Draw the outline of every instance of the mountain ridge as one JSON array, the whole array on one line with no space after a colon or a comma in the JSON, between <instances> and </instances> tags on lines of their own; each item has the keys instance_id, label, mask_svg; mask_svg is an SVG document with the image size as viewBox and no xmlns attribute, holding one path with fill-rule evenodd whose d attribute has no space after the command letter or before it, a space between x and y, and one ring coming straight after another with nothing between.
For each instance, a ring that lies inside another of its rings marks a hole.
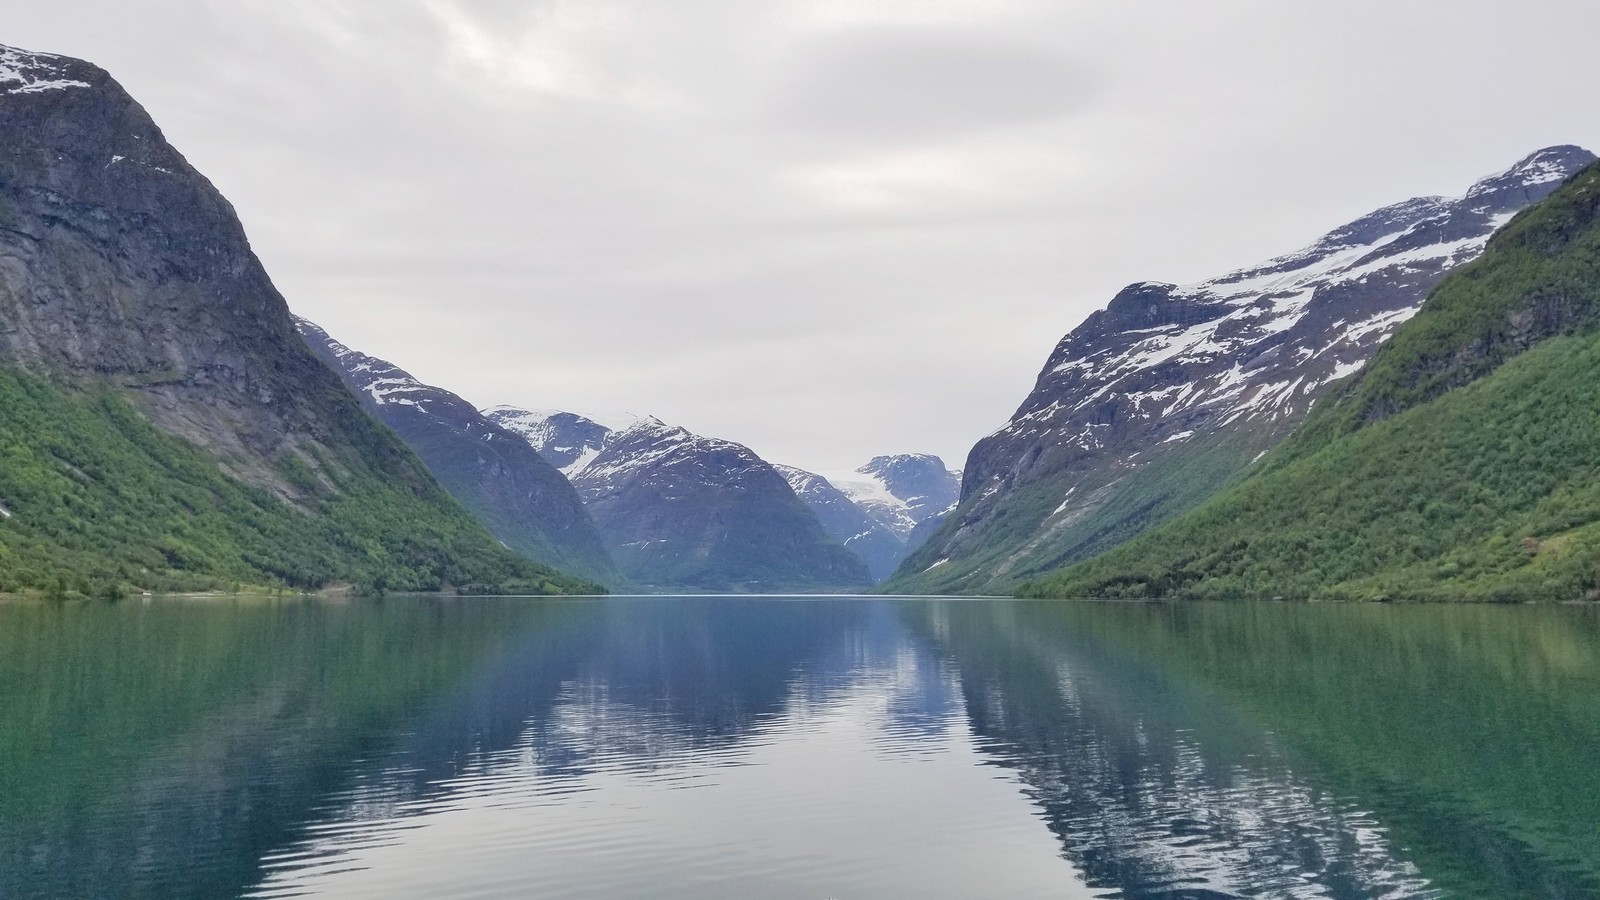
<instances>
[{"instance_id":1,"label":"mountain ridge","mask_svg":"<svg viewBox=\"0 0 1600 900\"><path fill-rule=\"evenodd\" d=\"M1359 369L1447 273L1476 257L1492 235L1533 198L1545 196L1595 157L1583 148L1562 145L1539 151L1478 182L1457 198L1420 197L1387 206L1339 226L1300 250L1190 286L1141 281L1126 288L1057 343L1028 397L1005 426L976 444L964 469L960 505L944 526L904 563L886 588L906 592L1002 592L1033 576L1094 555L1203 501L1288 434L1329 386Z\"/></svg>"},{"instance_id":2,"label":"mountain ridge","mask_svg":"<svg viewBox=\"0 0 1600 900\"><path fill-rule=\"evenodd\" d=\"M620 579L580 499L568 480L519 436L492 423L458 395L423 382L388 361L359 352L338 341L310 320L295 316L298 331L315 354L339 374L369 412L394 431L410 446L438 481L502 543L526 557L602 584L615 584Z\"/></svg>"},{"instance_id":3,"label":"mountain ridge","mask_svg":"<svg viewBox=\"0 0 1600 900\"><path fill-rule=\"evenodd\" d=\"M1445 279L1363 372L1345 384L1247 478L1187 514L1102 556L1022 586L1027 596L1205 597L1534 601L1559 602L1600 597L1600 478L1592 462L1600 453L1593 412L1600 407L1600 289L1600 169L1591 165L1496 234L1481 258Z\"/></svg>"}]
</instances>

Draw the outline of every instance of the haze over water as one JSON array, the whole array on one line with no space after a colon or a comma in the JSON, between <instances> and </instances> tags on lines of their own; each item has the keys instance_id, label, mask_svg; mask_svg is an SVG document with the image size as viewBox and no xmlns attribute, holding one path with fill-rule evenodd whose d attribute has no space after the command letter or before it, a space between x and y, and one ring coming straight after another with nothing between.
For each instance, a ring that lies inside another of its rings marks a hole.
<instances>
[{"instance_id":1,"label":"haze over water","mask_svg":"<svg viewBox=\"0 0 1600 900\"><path fill-rule=\"evenodd\" d=\"M996 897L1600 897L1600 612L1590 607L1185 606L879 599L456 600L398 597L349 603L300 600L0 606L0 897Z\"/></svg>"}]
</instances>

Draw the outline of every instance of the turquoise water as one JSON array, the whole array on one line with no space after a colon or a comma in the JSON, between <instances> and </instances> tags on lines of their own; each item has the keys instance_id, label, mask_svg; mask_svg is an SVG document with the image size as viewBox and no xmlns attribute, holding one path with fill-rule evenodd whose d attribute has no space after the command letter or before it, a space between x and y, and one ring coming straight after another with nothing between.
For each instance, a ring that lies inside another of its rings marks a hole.
<instances>
[{"instance_id":1,"label":"turquoise water","mask_svg":"<svg viewBox=\"0 0 1600 900\"><path fill-rule=\"evenodd\" d=\"M1590 607L1422 607L1213 604L1179 606L855 598L448 599L395 597L374 601L230 600L0 607L0 898L43 897L1247 897L1600 897L1600 613Z\"/></svg>"}]
</instances>

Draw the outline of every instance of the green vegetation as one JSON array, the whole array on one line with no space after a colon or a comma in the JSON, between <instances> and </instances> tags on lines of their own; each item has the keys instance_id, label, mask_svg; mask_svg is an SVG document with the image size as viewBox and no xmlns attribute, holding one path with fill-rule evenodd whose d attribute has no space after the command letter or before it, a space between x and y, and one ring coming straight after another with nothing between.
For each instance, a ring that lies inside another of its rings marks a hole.
<instances>
[{"instance_id":1,"label":"green vegetation","mask_svg":"<svg viewBox=\"0 0 1600 900\"><path fill-rule=\"evenodd\" d=\"M1018 488L1005 505L997 509L977 551L932 569L947 543L940 536L927 541L878 592L901 594L998 594L1012 591L1023 581L1101 553L1199 504L1236 476L1260 450L1244 434L1234 438L1165 448L1131 475L1113 470L1102 471L1103 479L1080 484L1072 495L1079 501L1065 514L1059 513L1063 499L1060 479L1041 479ZM939 530L944 538L960 528L959 510Z\"/></svg>"},{"instance_id":2,"label":"green vegetation","mask_svg":"<svg viewBox=\"0 0 1600 900\"><path fill-rule=\"evenodd\" d=\"M380 444L313 467L299 456L284 454L275 461L282 475L302 493L298 508L264 488L250 486L224 473L213 458L187 442L159 431L112 389L92 388L70 392L31 376L0 366L0 504L10 515L0 517L0 593L35 591L54 596L118 596L134 590L165 591L227 590L248 587L312 589L343 581L367 592L455 590L464 592L589 593L598 588L518 557L500 546L453 501L425 477L407 485L360 467L361 459L382 459L404 449L375 425L350 428L352 439Z\"/></svg>"},{"instance_id":3,"label":"green vegetation","mask_svg":"<svg viewBox=\"0 0 1600 900\"><path fill-rule=\"evenodd\" d=\"M1600 280L1600 167L1591 167L1498 234L1482 258L1444 281L1419 312L1336 398L1319 405L1302 428L1241 483L1188 514L1087 562L1021 587L1024 596L1560 601L1596 596L1600 585L1600 457Z\"/></svg>"}]
</instances>

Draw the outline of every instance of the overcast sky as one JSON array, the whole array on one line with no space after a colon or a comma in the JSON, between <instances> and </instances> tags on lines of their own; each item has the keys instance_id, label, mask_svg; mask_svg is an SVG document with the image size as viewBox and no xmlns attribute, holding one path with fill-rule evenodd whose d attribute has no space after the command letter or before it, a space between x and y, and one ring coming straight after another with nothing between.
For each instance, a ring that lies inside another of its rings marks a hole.
<instances>
[{"instance_id":1,"label":"overcast sky","mask_svg":"<svg viewBox=\"0 0 1600 900\"><path fill-rule=\"evenodd\" d=\"M1130 281L1196 281L1294 249L1363 212L1417 194L1453 194L1543 145L1576 142L1600 150L1593 38L1600 33L1600 5L1587 0L1209 0L22 0L0 0L0 43L85 57L107 68L147 107L175 145L230 198L289 305L345 342L481 404L650 413L701 433L743 441L768 459L822 471L847 470L882 452L934 451L958 468L975 440L1000 426L1023 399L1056 340Z\"/></svg>"}]
</instances>

